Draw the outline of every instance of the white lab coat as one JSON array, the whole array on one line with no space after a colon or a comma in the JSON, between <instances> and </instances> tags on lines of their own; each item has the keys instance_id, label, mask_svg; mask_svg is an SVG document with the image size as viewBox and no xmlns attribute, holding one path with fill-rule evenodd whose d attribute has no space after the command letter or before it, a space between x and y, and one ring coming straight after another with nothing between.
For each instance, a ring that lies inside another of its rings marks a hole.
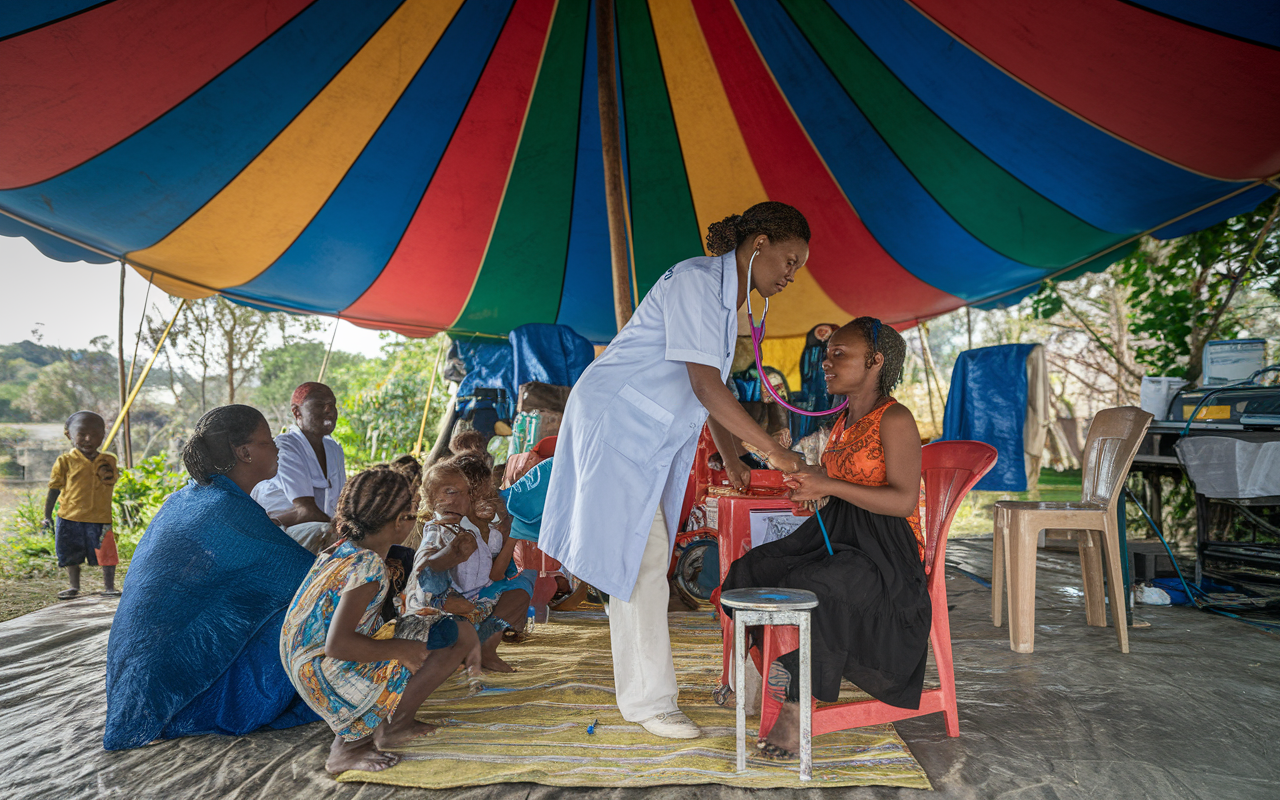
<instances>
[{"instance_id":1,"label":"white lab coat","mask_svg":"<svg viewBox=\"0 0 1280 800\"><path fill-rule=\"evenodd\" d=\"M654 516L660 501L668 527L669 548L673 543L699 433L709 414L693 393L686 366L690 362L716 367L727 381L738 331L736 257L733 250L723 256L694 258L678 263L653 286L625 327L580 377L569 397L559 433L538 546L577 577L621 600L630 599Z\"/></svg>"}]
</instances>

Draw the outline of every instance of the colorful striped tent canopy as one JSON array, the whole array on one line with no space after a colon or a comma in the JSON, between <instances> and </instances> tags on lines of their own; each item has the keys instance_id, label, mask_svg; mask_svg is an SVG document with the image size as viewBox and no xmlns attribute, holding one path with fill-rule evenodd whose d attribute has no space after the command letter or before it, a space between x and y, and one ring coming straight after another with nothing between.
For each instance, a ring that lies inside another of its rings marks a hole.
<instances>
[{"instance_id":1,"label":"colorful striped tent canopy","mask_svg":"<svg viewBox=\"0 0 1280 800\"><path fill-rule=\"evenodd\" d=\"M600 343L615 333L597 79L594 3L580 0L6 0L0 17L0 233L28 236L55 258L123 259L178 296L222 294L241 303L343 317L362 325L424 335L440 330L501 335L526 322L558 322ZM637 300L672 263L701 253L706 225L763 199L781 200L803 209L814 229L809 266L771 311L770 334L787 337L864 312L902 326L967 305L1013 302L1047 278L1099 269L1127 253L1139 235L1178 236L1254 207L1275 192L1280 171L1280 5L1271 0L909 0L617 0L615 34L631 289Z\"/></svg>"}]
</instances>

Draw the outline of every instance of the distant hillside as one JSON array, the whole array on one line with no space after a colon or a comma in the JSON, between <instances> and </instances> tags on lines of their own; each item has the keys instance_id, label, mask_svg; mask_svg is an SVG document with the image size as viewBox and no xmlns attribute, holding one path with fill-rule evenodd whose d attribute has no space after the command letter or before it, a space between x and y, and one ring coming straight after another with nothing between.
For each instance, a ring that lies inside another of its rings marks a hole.
<instances>
[{"instance_id":1,"label":"distant hillside","mask_svg":"<svg viewBox=\"0 0 1280 800\"><path fill-rule=\"evenodd\" d=\"M6 362L16 359L25 361L37 367L47 366L61 358L61 349L47 347L27 340L17 343L0 345L0 362ZM0 367L0 380L6 380L3 376L3 367Z\"/></svg>"}]
</instances>

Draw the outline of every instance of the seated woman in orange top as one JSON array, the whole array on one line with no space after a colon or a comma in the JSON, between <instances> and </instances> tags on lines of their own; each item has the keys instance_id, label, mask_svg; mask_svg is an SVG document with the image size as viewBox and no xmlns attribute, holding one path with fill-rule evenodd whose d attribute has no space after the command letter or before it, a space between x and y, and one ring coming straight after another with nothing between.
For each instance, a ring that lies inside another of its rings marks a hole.
<instances>
[{"instance_id":1,"label":"seated woman in orange top","mask_svg":"<svg viewBox=\"0 0 1280 800\"><path fill-rule=\"evenodd\" d=\"M831 336L823 368L830 393L848 396L849 408L836 422L822 460L824 469L813 467L786 477L794 500L830 499L820 512L834 552L829 555L817 520L810 519L788 537L754 549L733 564L721 588L776 587L810 590L818 596L819 604L812 614L812 684L814 697L828 702L837 700L841 679L846 678L872 697L898 707L919 708L932 613L923 564L923 540L919 520L921 448L919 434L912 413L888 394L901 378L906 347L900 333L870 317L859 317ZM771 758L793 758L799 744L798 651L791 651L773 663L769 677L770 690L786 696L783 710L761 749Z\"/></svg>"}]
</instances>

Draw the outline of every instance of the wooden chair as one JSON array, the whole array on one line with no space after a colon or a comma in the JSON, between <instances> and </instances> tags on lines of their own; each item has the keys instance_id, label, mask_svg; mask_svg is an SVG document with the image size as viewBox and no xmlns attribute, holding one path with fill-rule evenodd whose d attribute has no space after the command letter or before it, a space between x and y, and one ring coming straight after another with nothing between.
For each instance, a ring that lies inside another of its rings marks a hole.
<instances>
[{"instance_id":1,"label":"wooden chair","mask_svg":"<svg viewBox=\"0 0 1280 800\"><path fill-rule=\"evenodd\" d=\"M1132 406L1102 410L1092 420L1083 456L1082 497L1080 502L997 502L995 506L995 532L993 541L992 616L994 625L1000 627L1006 573L1008 577L1009 629L1011 650L1025 654L1033 651L1034 637L1036 551L1039 531L1049 529L1075 532L1082 566L1087 625L1106 627L1102 567L1105 554L1113 619L1121 652L1129 653L1117 509L1127 471L1154 415Z\"/></svg>"},{"instance_id":2,"label":"wooden chair","mask_svg":"<svg viewBox=\"0 0 1280 800\"><path fill-rule=\"evenodd\" d=\"M997 450L989 444L973 441L947 441L925 445L922 450L922 475L925 492L925 511L922 520L926 543L925 566L932 609L932 626L930 638L941 686L923 691L919 708L915 710L895 707L873 699L841 704L813 706L812 735L885 723L942 711L948 736L958 736L959 732L945 578L945 547L950 524L965 494L996 464ZM768 665L779 656L796 648L798 636L794 627L763 627L761 674L768 675ZM760 737L767 736L781 709L781 704L769 696L766 681L761 700Z\"/></svg>"}]
</instances>

